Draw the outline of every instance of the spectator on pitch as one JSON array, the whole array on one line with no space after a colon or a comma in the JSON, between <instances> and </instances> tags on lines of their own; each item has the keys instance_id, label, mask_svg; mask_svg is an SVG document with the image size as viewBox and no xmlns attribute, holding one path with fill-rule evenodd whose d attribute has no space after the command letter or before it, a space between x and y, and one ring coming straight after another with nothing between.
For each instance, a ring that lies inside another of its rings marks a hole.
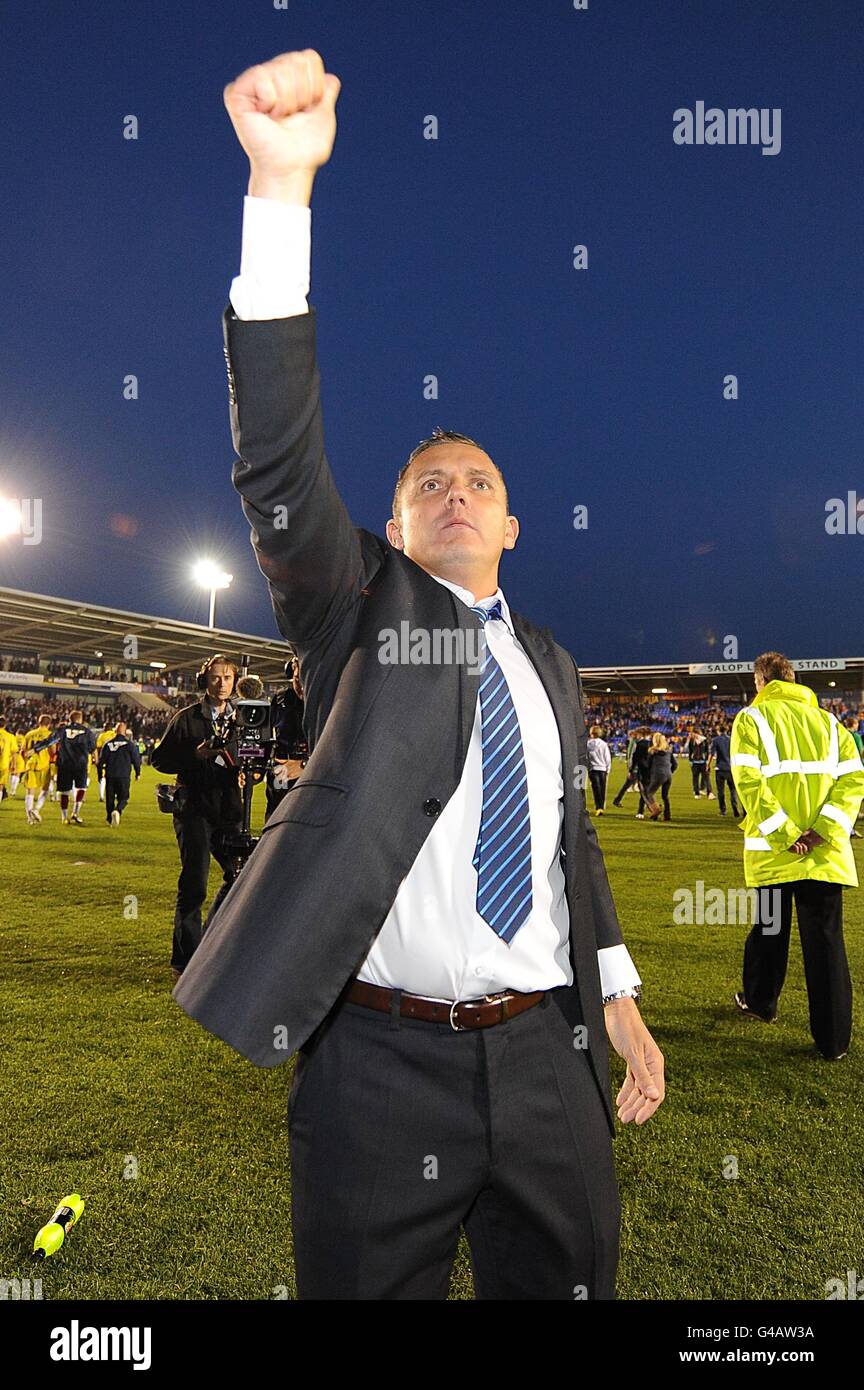
<instances>
[{"instance_id":1,"label":"spectator on pitch","mask_svg":"<svg viewBox=\"0 0 864 1390\"><path fill-rule=\"evenodd\" d=\"M611 753L608 743L604 740L602 727L598 724L593 724L590 728L587 744L588 760L588 771L597 816L605 814L605 805L607 781L611 765Z\"/></svg>"},{"instance_id":2,"label":"spectator on pitch","mask_svg":"<svg viewBox=\"0 0 864 1390\"><path fill-rule=\"evenodd\" d=\"M642 794L650 809L650 819L656 820L660 817L661 807L655 796L659 790L662 798L662 809L664 822L671 819L669 792L677 761L666 736L661 733L653 733L648 750L648 768L647 781L643 785Z\"/></svg>"},{"instance_id":3,"label":"spectator on pitch","mask_svg":"<svg viewBox=\"0 0 864 1390\"><path fill-rule=\"evenodd\" d=\"M631 764L634 772L639 793L639 800L636 818L644 820L644 812L645 804L649 799L646 795L646 787L650 777L651 762L650 757L651 740L653 736L651 731L646 725L636 730L636 740L634 746Z\"/></svg>"},{"instance_id":4,"label":"spectator on pitch","mask_svg":"<svg viewBox=\"0 0 864 1390\"><path fill-rule=\"evenodd\" d=\"M37 752L56 744L57 748L57 783L61 804L61 824L83 825L81 810L89 781L88 764L96 742L96 735L83 721L83 715L80 709L72 710L70 719L62 723L50 737L35 742L32 746ZM70 795L74 792L75 797L72 815L68 815Z\"/></svg>"},{"instance_id":5,"label":"spectator on pitch","mask_svg":"<svg viewBox=\"0 0 864 1390\"><path fill-rule=\"evenodd\" d=\"M638 784L638 773L634 764L635 751L639 737L648 731L638 728L632 731L628 739L625 757L627 766L627 773L625 781L613 800L613 805L619 807L624 796L630 789Z\"/></svg>"},{"instance_id":6,"label":"spectator on pitch","mask_svg":"<svg viewBox=\"0 0 864 1390\"><path fill-rule=\"evenodd\" d=\"M731 760L736 787L746 812L744 850L745 883L757 889L758 917L746 940L743 967L743 989L734 995L737 1007L748 1016L773 1023L786 973L794 898L803 953L811 1031L819 1052L828 1060L837 1060L848 1053L852 1023L852 990L843 937L842 888L859 886L850 837L864 794L864 769L851 734L831 712L820 707L814 691L798 684L791 663L779 652L765 652L754 661L755 699L735 717L731 738Z\"/></svg>"},{"instance_id":7,"label":"spectator on pitch","mask_svg":"<svg viewBox=\"0 0 864 1390\"><path fill-rule=\"evenodd\" d=\"M707 769L709 780L712 766L714 766L719 815L726 816L726 803L725 794L728 789L730 798L732 813L736 818L745 813L738 805L730 758L730 742L729 725L718 725L717 731L711 741Z\"/></svg>"},{"instance_id":8,"label":"spectator on pitch","mask_svg":"<svg viewBox=\"0 0 864 1390\"><path fill-rule=\"evenodd\" d=\"M858 716L854 714L850 714L844 720L844 724L851 734L860 758L864 761L864 738L859 730L859 721ZM854 826L851 834L853 838L861 838L860 834Z\"/></svg>"},{"instance_id":9,"label":"spectator on pitch","mask_svg":"<svg viewBox=\"0 0 864 1390\"><path fill-rule=\"evenodd\" d=\"M686 750L690 762L694 797L698 799L704 789L709 799L713 799L707 768L709 753L708 741L703 733L697 729L691 735L688 741Z\"/></svg>"},{"instance_id":10,"label":"spectator on pitch","mask_svg":"<svg viewBox=\"0 0 864 1390\"><path fill-rule=\"evenodd\" d=\"M102 744L98 767L100 782L104 782L105 789L106 821L114 828L119 827L122 814L128 804L131 781L131 774L134 769L136 780L140 778L141 762L140 752L137 744L129 734L127 725L122 720L117 723L114 736Z\"/></svg>"},{"instance_id":11,"label":"spectator on pitch","mask_svg":"<svg viewBox=\"0 0 864 1390\"><path fill-rule=\"evenodd\" d=\"M864 763L864 737L859 731L859 720L856 715L850 714L845 718L844 723L851 734L859 756Z\"/></svg>"}]
</instances>

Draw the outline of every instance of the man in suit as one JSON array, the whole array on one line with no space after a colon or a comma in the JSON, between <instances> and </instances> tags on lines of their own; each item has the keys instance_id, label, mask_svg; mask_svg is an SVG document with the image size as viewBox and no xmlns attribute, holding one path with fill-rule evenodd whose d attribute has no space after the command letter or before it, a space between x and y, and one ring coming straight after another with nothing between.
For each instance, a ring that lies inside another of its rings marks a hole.
<instances>
[{"instance_id":1,"label":"man in suit","mask_svg":"<svg viewBox=\"0 0 864 1390\"><path fill-rule=\"evenodd\" d=\"M461 1225L467 1234L478 1299L614 1298L620 1208L613 1166L608 1037L629 1066L617 1100L622 1121L647 1121L663 1098L663 1058L638 1013L639 977L624 946L598 842L585 812L587 738L579 670L550 634L512 612L497 582L500 554L516 545L519 528L497 465L474 440L441 430L417 446L398 478L386 540L351 524L326 461L315 351L315 311L307 305L311 182L333 147L339 81L310 49L248 70L225 89L225 103L251 164L241 265L224 317L237 487L280 630L299 653L310 755L306 769L272 816L173 994L187 1013L259 1066L277 1066L299 1049L289 1103L294 1251L300 1299L445 1299ZM393 653L408 628L411 648Z\"/></svg>"}]
</instances>

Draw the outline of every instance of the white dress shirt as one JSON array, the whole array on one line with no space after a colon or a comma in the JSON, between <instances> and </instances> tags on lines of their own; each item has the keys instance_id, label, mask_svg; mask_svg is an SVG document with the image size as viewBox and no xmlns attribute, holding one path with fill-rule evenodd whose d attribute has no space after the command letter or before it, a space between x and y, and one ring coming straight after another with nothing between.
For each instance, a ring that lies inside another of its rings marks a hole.
<instances>
[{"instance_id":1,"label":"white dress shirt","mask_svg":"<svg viewBox=\"0 0 864 1390\"><path fill-rule=\"evenodd\" d=\"M508 946L476 912L477 875L472 863L482 806L481 719L479 692L472 734L460 783L433 826L405 879L357 976L365 981L445 1001L474 998L508 989L526 992L569 985L574 981L569 948L569 914L560 854L563 819L563 778L560 736L551 704L534 667L514 633L507 603L500 589L492 599L481 600L483 608L501 600L503 620L488 621L484 630L490 649L506 677L519 721L525 760L530 815L533 895L530 915ZM230 286L230 302L239 319L287 318L308 311L311 245L311 208L245 196L241 270ZM597 951L603 996L642 983L624 944ZM472 593L438 576L432 576L470 607L476 603Z\"/></svg>"}]
</instances>

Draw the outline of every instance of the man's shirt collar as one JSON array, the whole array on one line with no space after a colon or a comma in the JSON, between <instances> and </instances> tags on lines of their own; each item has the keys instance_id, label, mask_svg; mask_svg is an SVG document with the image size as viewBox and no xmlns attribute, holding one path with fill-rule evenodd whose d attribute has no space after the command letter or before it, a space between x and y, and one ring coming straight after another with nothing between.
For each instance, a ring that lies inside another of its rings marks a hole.
<instances>
[{"instance_id":1,"label":"man's shirt collar","mask_svg":"<svg viewBox=\"0 0 864 1390\"><path fill-rule=\"evenodd\" d=\"M209 694L205 694L201 702L204 716L212 722L217 716L214 702L210 698ZM229 699L225 703L222 713L222 718L233 713L233 702Z\"/></svg>"},{"instance_id":2,"label":"man's shirt collar","mask_svg":"<svg viewBox=\"0 0 864 1390\"><path fill-rule=\"evenodd\" d=\"M487 610L493 606L496 601L500 602L502 617L514 638L515 634L508 604L500 587L496 591L493 596L477 601L470 591L459 585L431 573L431 577L454 593L459 599L469 607L482 607Z\"/></svg>"}]
</instances>

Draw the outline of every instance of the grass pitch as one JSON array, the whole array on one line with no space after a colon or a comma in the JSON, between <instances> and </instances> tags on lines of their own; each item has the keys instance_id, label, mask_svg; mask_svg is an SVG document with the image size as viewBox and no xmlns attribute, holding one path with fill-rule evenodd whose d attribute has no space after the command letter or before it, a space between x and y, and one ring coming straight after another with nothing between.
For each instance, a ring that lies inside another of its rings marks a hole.
<instances>
[{"instance_id":1,"label":"grass pitch","mask_svg":"<svg viewBox=\"0 0 864 1390\"><path fill-rule=\"evenodd\" d=\"M45 803L42 826L27 828L20 794L0 806L0 987L3 1065L0 1074L0 1279L41 1277L44 1299L266 1299L295 1296L290 1229L290 1171L285 1110L292 1066L259 1071L197 1026L171 1001L170 950L178 857L170 819L157 810L154 788L159 775L146 767L119 830L109 829L92 788L84 805L85 827L61 827L58 804ZM862 1067L858 1035L846 1060L827 1064L812 1051L799 944L795 932L778 1022L767 1027L738 1016L731 998L739 983L745 926L673 925L674 890L704 884L723 889L742 885L742 834L733 818L720 819L715 801L693 800L685 765L674 778L670 823L636 822L633 794L596 823L627 943L644 980L643 1015L667 1058L668 1101L645 1127L620 1126L615 1148L624 1214L618 1296L625 1299L824 1299L826 1281L864 1268ZM38 1268L28 1259L34 1237L61 1197L74 1190L86 1199L85 1213L60 1252ZM864 963L861 893L844 893L844 913L859 1032ZM451 1297L473 1297L464 1239L453 1274ZM612 795L624 778L620 761L613 769ZM613 1055L616 1090L624 1064Z\"/></svg>"}]
</instances>

